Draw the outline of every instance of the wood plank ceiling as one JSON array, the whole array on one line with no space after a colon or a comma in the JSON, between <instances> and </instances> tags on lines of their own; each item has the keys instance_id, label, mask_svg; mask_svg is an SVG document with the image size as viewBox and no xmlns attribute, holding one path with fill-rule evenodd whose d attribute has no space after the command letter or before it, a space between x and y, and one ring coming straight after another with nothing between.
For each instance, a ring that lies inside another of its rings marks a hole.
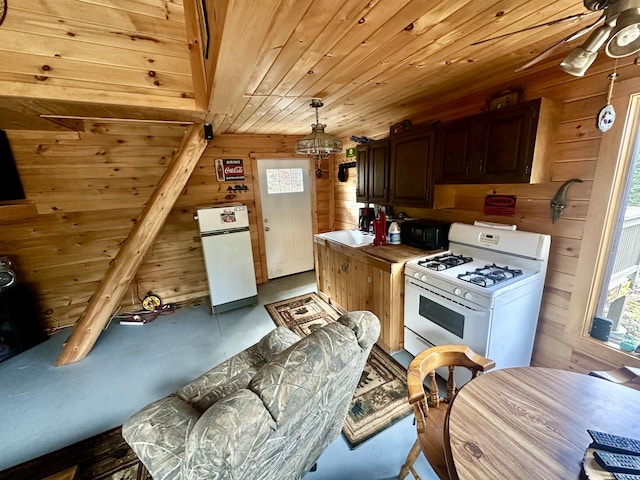
<instances>
[{"instance_id":1,"label":"wood plank ceiling","mask_svg":"<svg viewBox=\"0 0 640 480\"><path fill-rule=\"evenodd\" d=\"M204 83L210 86L209 98L198 109L189 65L194 50L208 39L196 37L206 28L194 29L186 15L201 15L200 1L164 0L60 0L56 2L13 0L0 31L0 94L5 97L0 108L0 128L43 128L38 113L183 121L212 121L216 133L284 134L305 135L315 116L309 104L311 98L322 98L326 106L320 110L320 121L327 124L327 132L340 137L385 134L391 124L407 118L417 121L428 106L458 99L493 86L514 84L531 70L516 75L514 70L560 39L595 20L595 16L528 30L473 46L473 43L587 11L580 0L451 0L447 1L405 0L204 0L209 22L209 60L200 59L202 69L209 70ZM565 46L537 69L555 63L580 41Z\"/></svg>"},{"instance_id":2,"label":"wood plank ceiling","mask_svg":"<svg viewBox=\"0 0 640 480\"><path fill-rule=\"evenodd\" d=\"M593 21L594 17L537 28L473 46L475 42L587 11L580 0L440 1L409 0L379 1L360 0L290 1L271 0L256 2L231 2L227 11L210 111L216 131L226 133L269 133L306 134L315 117L308 100L317 96L326 103L320 112L320 120L328 125L327 132L340 137L367 134L383 134L393 124L413 113L417 118L426 106L460 98L494 85L517 83L518 77L531 72L516 74L515 69L570 33ZM555 62L579 41L560 50L550 62Z\"/></svg>"}]
</instances>

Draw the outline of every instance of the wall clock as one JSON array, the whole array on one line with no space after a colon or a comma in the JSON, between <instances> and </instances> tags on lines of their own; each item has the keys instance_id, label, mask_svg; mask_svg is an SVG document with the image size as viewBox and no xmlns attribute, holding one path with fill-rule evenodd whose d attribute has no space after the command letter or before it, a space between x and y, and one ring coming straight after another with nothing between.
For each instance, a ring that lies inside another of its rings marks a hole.
<instances>
[{"instance_id":1,"label":"wall clock","mask_svg":"<svg viewBox=\"0 0 640 480\"><path fill-rule=\"evenodd\" d=\"M1 26L5 18L7 10L7 0L0 0L0 24Z\"/></svg>"}]
</instances>

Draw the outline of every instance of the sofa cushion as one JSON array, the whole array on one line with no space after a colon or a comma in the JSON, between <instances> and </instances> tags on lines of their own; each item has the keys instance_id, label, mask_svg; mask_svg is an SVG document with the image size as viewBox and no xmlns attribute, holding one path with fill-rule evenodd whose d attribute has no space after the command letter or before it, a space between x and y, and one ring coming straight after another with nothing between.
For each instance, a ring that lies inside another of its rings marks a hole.
<instances>
[{"instance_id":1,"label":"sofa cushion","mask_svg":"<svg viewBox=\"0 0 640 480\"><path fill-rule=\"evenodd\" d=\"M332 382L334 376L343 374L342 370L355 359L359 359L363 351L354 340L355 334L351 329L339 323L332 323L306 337L276 356L272 357L271 361L259 370L251 381L248 388L260 396L265 405L278 425L286 418L293 416L288 411L295 412L309 405L311 398L325 385Z\"/></svg>"},{"instance_id":2,"label":"sofa cushion","mask_svg":"<svg viewBox=\"0 0 640 480\"><path fill-rule=\"evenodd\" d=\"M252 454L259 450L275 429L275 423L264 407L263 402L251 391L244 389L236 392L219 401L204 413L191 431L185 448L186 460L183 470L183 478L188 479L221 479L229 480L242 477L235 477L232 472L247 469L242 464L256 462Z\"/></svg>"},{"instance_id":3,"label":"sofa cushion","mask_svg":"<svg viewBox=\"0 0 640 480\"><path fill-rule=\"evenodd\" d=\"M213 404L227 395L239 390L246 388L253 376L270 358L279 353L298 341L300 337L285 327L278 327L265 336L256 344L228 359L175 392L177 396L190 404L201 413L205 411Z\"/></svg>"}]
</instances>

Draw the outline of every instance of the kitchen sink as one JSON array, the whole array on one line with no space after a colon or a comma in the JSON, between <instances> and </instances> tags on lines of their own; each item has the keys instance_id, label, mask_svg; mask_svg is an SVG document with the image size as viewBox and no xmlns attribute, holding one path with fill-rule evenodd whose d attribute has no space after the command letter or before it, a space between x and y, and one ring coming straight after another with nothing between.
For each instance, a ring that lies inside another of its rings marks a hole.
<instances>
[{"instance_id":1,"label":"kitchen sink","mask_svg":"<svg viewBox=\"0 0 640 480\"><path fill-rule=\"evenodd\" d=\"M356 229L352 230L344 230L324 233L317 235L328 240L334 241L338 243L352 247L357 247L369 245L373 244L374 235L366 233Z\"/></svg>"}]
</instances>

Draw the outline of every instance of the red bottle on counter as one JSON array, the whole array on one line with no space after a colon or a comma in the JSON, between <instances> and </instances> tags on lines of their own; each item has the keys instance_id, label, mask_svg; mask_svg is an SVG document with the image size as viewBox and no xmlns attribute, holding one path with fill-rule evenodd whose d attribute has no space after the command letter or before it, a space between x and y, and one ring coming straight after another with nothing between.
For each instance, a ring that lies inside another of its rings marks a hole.
<instances>
[{"instance_id":1,"label":"red bottle on counter","mask_svg":"<svg viewBox=\"0 0 640 480\"><path fill-rule=\"evenodd\" d=\"M373 246L383 245L387 243L386 234L386 216L383 211L379 211L378 217L373 221L374 225L374 230L375 238L374 236Z\"/></svg>"}]
</instances>

